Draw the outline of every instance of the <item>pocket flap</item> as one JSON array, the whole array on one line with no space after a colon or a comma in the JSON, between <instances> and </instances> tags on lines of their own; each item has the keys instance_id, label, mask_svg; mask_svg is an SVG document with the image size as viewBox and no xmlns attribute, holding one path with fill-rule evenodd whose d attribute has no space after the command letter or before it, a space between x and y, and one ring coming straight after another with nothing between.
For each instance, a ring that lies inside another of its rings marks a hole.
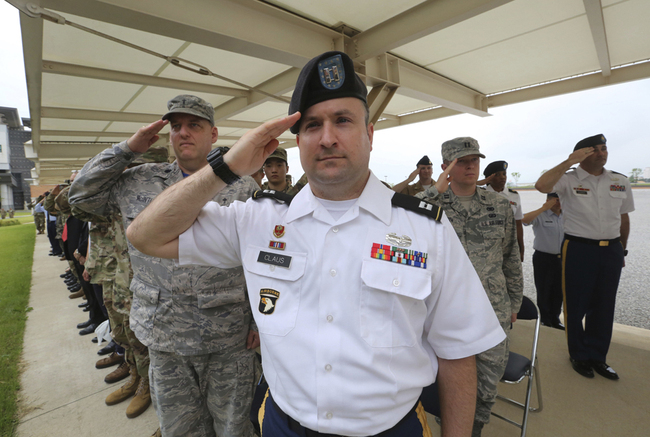
<instances>
[{"instance_id":1,"label":"pocket flap","mask_svg":"<svg viewBox=\"0 0 650 437\"><path fill-rule=\"evenodd\" d=\"M361 272L361 278L366 286L380 290L420 300L424 300L431 292L431 278L429 273L423 269L419 269L415 267L395 264L379 260L364 260Z\"/></svg>"}]
</instances>

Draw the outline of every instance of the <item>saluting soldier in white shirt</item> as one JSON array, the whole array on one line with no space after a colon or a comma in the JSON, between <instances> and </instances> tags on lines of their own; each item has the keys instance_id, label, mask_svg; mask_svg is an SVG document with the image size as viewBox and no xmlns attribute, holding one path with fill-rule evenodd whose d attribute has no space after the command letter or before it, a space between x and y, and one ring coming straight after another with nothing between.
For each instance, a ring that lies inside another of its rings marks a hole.
<instances>
[{"instance_id":1,"label":"saluting soldier in white shirt","mask_svg":"<svg viewBox=\"0 0 650 437\"><path fill-rule=\"evenodd\" d=\"M270 388L260 411L263 436L328 435L405 437L431 435L419 398L422 388L439 378L444 436L466 436L470 434L476 399L476 371L474 355L500 343L505 337L478 277L450 224L438 207L384 187L368 168L374 130L369 120L365 85L355 73L352 60L342 52L327 52L311 60L300 73L287 118L268 122L244 135L224 156L219 150L208 158L212 167L163 192L136 220L127 232L131 242L143 252L166 258L179 258L180 263L203 263L232 267L243 264L253 311L260 333L264 371ZM310 183L293 198L277 192L259 192L262 198L225 207L202 206L220 190L241 176L255 172L278 145L276 138L289 127L297 136L301 162Z\"/></svg>"},{"instance_id":2,"label":"saluting soldier in white shirt","mask_svg":"<svg viewBox=\"0 0 650 437\"><path fill-rule=\"evenodd\" d=\"M546 202L539 209L526 213L523 217L522 221L525 226L532 225L534 234L534 252L532 257L534 273L534 278L537 295L537 304L540 311L541 324L563 330L565 325L559 319L563 300L562 287L562 278L561 247L564 239L563 216L558 195L554 193L548 193Z\"/></svg>"},{"instance_id":3,"label":"saluting soldier in white shirt","mask_svg":"<svg viewBox=\"0 0 650 437\"><path fill-rule=\"evenodd\" d=\"M629 213L635 210L630 181L624 175L605 169L608 153L605 136L599 134L579 141L568 159L542 175L534 185L541 193L556 192L559 196L564 214L564 226L565 238L562 248L562 255L565 302L565 321L570 359L574 370L585 377L594 378L594 371L607 378L615 380L620 377L606 361L612 333L616 294L626 251L626 246L630 228ZM577 168L569 170L573 164L580 164Z\"/></svg>"}]
</instances>

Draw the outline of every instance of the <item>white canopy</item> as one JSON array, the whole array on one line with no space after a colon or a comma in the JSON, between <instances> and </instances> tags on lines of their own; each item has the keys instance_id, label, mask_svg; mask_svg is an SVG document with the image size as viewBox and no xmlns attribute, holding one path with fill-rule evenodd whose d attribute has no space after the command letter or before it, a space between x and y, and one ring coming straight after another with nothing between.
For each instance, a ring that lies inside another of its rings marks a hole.
<instances>
[{"instance_id":1,"label":"white canopy","mask_svg":"<svg viewBox=\"0 0 650 437\"><path fill-rule=\"evenodd\" d=\"M60 182L109 144L124 140L143 125L160 118L170 97L185 93L199 95L214 105L220 136L217 145L230 145L250 128L286 114L291 93L301 67L311 58L327 50L343 50L354 59L357 70L368 86L371 115L377 130L462 113L488 117L490 108L560 94L650 77L650 2L646 0L376 0L370 1L252 0L7 0L20 10L32 129L31 159L36 160L35 176L41 184ZM295 139L288 132L281 137L284 147L294 147ZM168 142L168 129L160 140Z\"/></svg>"}]
</instances>

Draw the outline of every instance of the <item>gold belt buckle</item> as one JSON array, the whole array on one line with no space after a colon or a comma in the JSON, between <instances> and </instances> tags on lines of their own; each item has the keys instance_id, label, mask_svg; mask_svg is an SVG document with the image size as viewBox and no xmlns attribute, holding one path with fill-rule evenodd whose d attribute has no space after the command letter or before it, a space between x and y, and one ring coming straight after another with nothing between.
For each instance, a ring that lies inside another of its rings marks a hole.
<instances>
[{"instance_id":1,"label":"gold belt buckle","mask_svg":"<svg viewBox=\"0 0 650 437\"><path fill-rule=\"evenodd\" d=\"M605 240L601 240L600 242L599 240L599 246L603 246L604 247L609 245L609 241Z\"/></svg>"}]
</instances>

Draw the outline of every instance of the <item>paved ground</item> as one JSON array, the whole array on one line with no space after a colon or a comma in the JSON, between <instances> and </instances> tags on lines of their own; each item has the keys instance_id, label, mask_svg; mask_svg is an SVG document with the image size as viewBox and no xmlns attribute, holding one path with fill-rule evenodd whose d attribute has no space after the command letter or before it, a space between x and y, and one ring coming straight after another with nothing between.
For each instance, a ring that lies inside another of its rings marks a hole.
<instances>
[{"instance_id":1,"label":"paved ground","mask_svg":"<svg viewBox=\"0 0 650 437\"><path fill-rule=\"evenodd\" d=\"M26 328L23 358L24 369L20 392L22 415L17 433L17 437L65 436L102 437L148 437L157 427L157 418L151 407L137 419L126 419L125 412L127 403L109 407L104 404L104 398L122 383L107 385L102 378L113 369L95 370L97 346L90 342L91 336L80 337L75 326L88 318L77 306L81 299L68 300L68 292L59 276L67 264L47 255L49 244L45 235L37 235L35 251L30 306L35 309L30 313ZM590 380L576 374L571 368L567 356L564 332L543 327L540 334L539 357L544 405L543 412L531 413L527 437L604 437L617 436L636 437L647 436L650 425L648 410L650 395L650 379L646 376L650 357L650 331L616 324L610 354L610 364L623 376L619 382L612 382L598 376ZM530 354L531 322L516 322L512 335L512 349L524 354ZM519 430L495 417L482 433L484 437L517 437ZM494 410L520 421L522 411L499 402ZM506 387L502 384L499 391L514 396L522 397L524 384ZM440 428L430 420L433 436L440 436Z\"/></svg>"}]
</instances>

